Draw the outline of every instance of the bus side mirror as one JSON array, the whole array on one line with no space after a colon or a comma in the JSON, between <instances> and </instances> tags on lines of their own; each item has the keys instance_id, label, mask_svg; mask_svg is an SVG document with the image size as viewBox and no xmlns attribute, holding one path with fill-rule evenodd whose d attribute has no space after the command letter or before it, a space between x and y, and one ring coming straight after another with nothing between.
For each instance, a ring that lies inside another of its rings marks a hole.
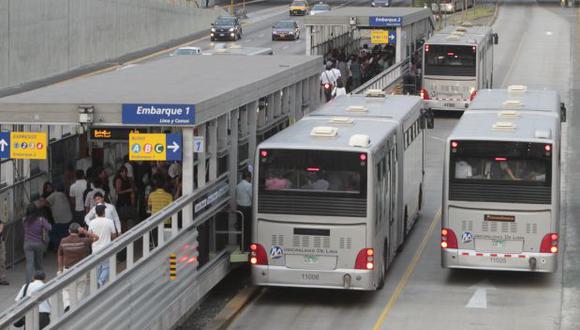
<instances>
[{"instance_id":1,"label":"bus side mirror","mask_svg":"<svg viewBox=\"0 0 580 330\"><path fill-rule=\"evenodd\" d=\"M493 36L493 42L496 46L499 42L499 37L497 33L494 33Z\"/></svg>"},{"instance_id":2,"label":"bus side mirror","mask_svg":"<svg viewBox=\"0 0 580 330\"><path fill-rule=\"evenodd\" d=\"M566 122L566 116L567 110L565 105L562 101L560 104L560 112L561 122Z\"/></svg>"}]
</instances>

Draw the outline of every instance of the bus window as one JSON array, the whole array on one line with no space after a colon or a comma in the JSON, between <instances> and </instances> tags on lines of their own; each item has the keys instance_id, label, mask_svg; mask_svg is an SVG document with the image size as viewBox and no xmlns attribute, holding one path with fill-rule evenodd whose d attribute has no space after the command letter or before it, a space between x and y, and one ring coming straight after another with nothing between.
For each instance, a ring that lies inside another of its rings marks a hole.
<instances>
[{"instance_id":1,"label":"bus window","mask_svg":"<svg viewBox=\"0 0 580 330\"><path fill-rule=\"evenodd\" d=\"M365 161L361 161L360 154L354 152L295 150L279 150L262 151L261 161L259 167L259 187L260 193L282 193L297 194L326 193L352 196L366 197L366 153Z\"/></svg>"},{"instance_id":2,"label":"bus window","mask_svg":"<svg viewBox=\"0 0 580 330\"><path fill-rule=\"evenodd\" d=\"M459 76L465 76L476 77L476 52L475 47L469 46L437 45L429 45L428 51L425 54L425 75Z\"/></svg>"},{"instance_id":3,"label":"bus window","mask_svg":"<svg viewBox=\"0 0 580 330\"><path fill-rule=\"evenodd\" d=\"M456 150L451 154L450 173L452 181L473 182L488 180L514 184L550 185L551 153L546 153L544 149L545 144L535 143L501 142L490 142L458 141Z\"/></svg>"}]
</instances>

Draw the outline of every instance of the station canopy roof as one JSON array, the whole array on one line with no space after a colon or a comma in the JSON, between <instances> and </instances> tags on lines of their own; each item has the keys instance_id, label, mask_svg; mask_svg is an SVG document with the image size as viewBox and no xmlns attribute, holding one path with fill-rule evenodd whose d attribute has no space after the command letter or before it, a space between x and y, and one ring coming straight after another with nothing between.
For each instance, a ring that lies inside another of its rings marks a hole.
<instances>
[{"instance_id":1,"label":"station canopy roof","mask_svg":"<svg viewBox=\"0 0 580 330\"><path fill-rule=\"evenodd\" d=\"M344 7L311 16L304 17L304 25L349 25L351 18L357 17L357 27L369 27L378 26L373 23L374 18L381 17L400 18L400 24L396 24L398 19L391 21L391 26L405 26L423 20L428 19L434 25L433 15L430 9L424 8L402 7L376 8L377 7Z\"/></svg>"},{"instance_id":2,"label":"station canopy roof","mask_svg":"<svg viewBox=\"0 0 580 330\"><path fill-rule=\"evenodd\" d=\"M200 123L223 114L273 93L307 78L318 75L322 69L322 60L317 56L271 56L265 55L253 56L178 56L126 67L113 71L87 77L75 79L19 94L0 98L0 123L72 124L78 122L78 106L93 105L95 110L95 124L121 124L121 110L123 104L196 104L196 123Z\"/></svg>"}]
</instances>

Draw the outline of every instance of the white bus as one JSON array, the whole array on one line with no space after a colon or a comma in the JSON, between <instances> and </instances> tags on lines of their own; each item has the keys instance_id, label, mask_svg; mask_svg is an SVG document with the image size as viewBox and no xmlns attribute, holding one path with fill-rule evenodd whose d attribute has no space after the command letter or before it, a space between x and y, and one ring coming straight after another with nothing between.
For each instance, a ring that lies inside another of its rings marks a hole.
<instances>
[{"instance_id":1,"label":"white bus","mask_svg":"<svg viewBox=\"0 0 580 330\"><path fill-rule=\"evenodd\" d=\"M384 283L387 270L403 241L406 230L402 211L407 189L415 192L414 201L409 201L408 209L409 227L415 219L421 204L422 173L424 146L422 103L418 97L406 96L384 98L370 102L363 96L349 97L345 96L328 103L324 107L260 144L257 151L254 186L253 240L250 257L253 282L258 285L366 290L378 290ZM404 186L404 177L414 175L414 182ZM406 165L410 153L415 153L413 161Z\"/></svg>"},{"instance_id":2,"label":"white bus","mask_svg":"<svg viewBox=\"0 0 580 330\"><path fill-rule=\"evenodd\" d=\"M557 268L557 254L559 247L560 173L560 102L554 102L552 109L539 110L538 106L522 107L519 111L499 109L495 111L481 109L466 111L448 138L445 153L441 239L442 267L449 268L490 269L541 272L554 272ZM478 102L483 96L478 94ZM482 99L480 105L486 103Z\"/></svg>"},{"instance_id":3,"label":"white bus","mask_svg":"<svg viewBox=\"0 0 580 330\"><path fill-rule=\"evenodd\" d=\"M493 46L498 43L497 34L493 33L490 27L482 26L450 26L433 35L424 45L423 60L422 64L423 70L422 87L420 94L425 101L427 109L442 110L464 111L480 89L493 87Z\"/></svg>"},{"instance_id":4,"label":"white bus","mask_svg":"<svg viewBox=\"0 0 580 330\"><path fill-rule=\"evenodd\" d=\"M473 7L474 3L474 0L438 0L431 3L433 13L451 13Z\"/></svg>"},{"instance_id":5,"label":"white bus","mask_svg":"<svg viewBox=\"0 0 580 330\"><path fill-rule=\"evenodd\" d=\"M561 122L566 122L566 108L563 102L561 102L559 94L555 91L551 90L528 90L528 87L524 85L511 85L504 89L489 89L481 90L476 98L473 100L468 109L470 111L481 111L496 112L501 111L503 116L516 115L523 112L542 113L546 114L550 113L559 118Z\"/></svg>"}]
</instances>

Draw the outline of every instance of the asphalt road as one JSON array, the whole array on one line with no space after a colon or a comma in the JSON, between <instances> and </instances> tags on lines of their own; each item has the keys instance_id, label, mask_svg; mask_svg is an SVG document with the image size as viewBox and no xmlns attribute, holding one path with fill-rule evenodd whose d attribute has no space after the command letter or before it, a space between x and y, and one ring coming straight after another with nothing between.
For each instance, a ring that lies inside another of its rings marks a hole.
<instances>
[{"instance_id":1,"label":"asphalt road","mask_svg":"<svg viewBox=\"0 0 580 330\"><path fill-rule=\"evenodd\" d=\"M437 118L435 130L428 131L427 150L426 200L423 212L404 249L388 273L388 280L384 288L377 292L354 292L285 288L266 288L240 315L231 325L231 329L471 329L578 329L578 299L580 277L567 275L580 273L576 243L578 230L572 214L580 205L572 190L580 181L578 166L568 162L577 157L573 151L578 140L568 135L568 131L575 133L580 121L573 113L571 91L575 92L574 97L580 98L579 89L572 89L573 74L572 65L576 10L541 6L534 3L526 5L502 5L493 29L500 35L500 44L496 49L494 87L505 87L510 84L524 84L532 88L549 88L558 90L567 104L571 119L564 126L563 164L562 195L563 218L561 232L566 235L565 250L560 256L559 271L554 274L540 274L481 271L452 271L440 268L439 233L439 211L440 207L443 140L457 122L457 118Z\"/></svg>"},{"instance_id":2,"label":"asphalt road","mask_svg":"<svg viewBox=\"0 0 580 330\"><path fill-rule=\"evenodd\" d=\"M226 47L237 46L272 48L275 55L304 55L306 51L305 44L305 31L301 30L301 38L295 41L289 40L271 41L271 35L272 25L281 20L294 20L298 22L299 26L303 29L303 16L289 16L288 9L288 4L291 2L283 3L279 1L266 1L249 4L247 7L248 18L242 21L243 31L242 39L235 41L219 41L211 42L209 38L209 26L207 35L186 45L200 47L202 51L213 48L219 44L225 44ZM332 0L324 2L329 4L334 8L346 6L370 6L371 0ZM410 0L393 1L393 6L399 6L410 2ZM167 56L169 54L164 54L160 57ZM311 1L312 5L317 1Z\"/></svg>"}]
</instances>

